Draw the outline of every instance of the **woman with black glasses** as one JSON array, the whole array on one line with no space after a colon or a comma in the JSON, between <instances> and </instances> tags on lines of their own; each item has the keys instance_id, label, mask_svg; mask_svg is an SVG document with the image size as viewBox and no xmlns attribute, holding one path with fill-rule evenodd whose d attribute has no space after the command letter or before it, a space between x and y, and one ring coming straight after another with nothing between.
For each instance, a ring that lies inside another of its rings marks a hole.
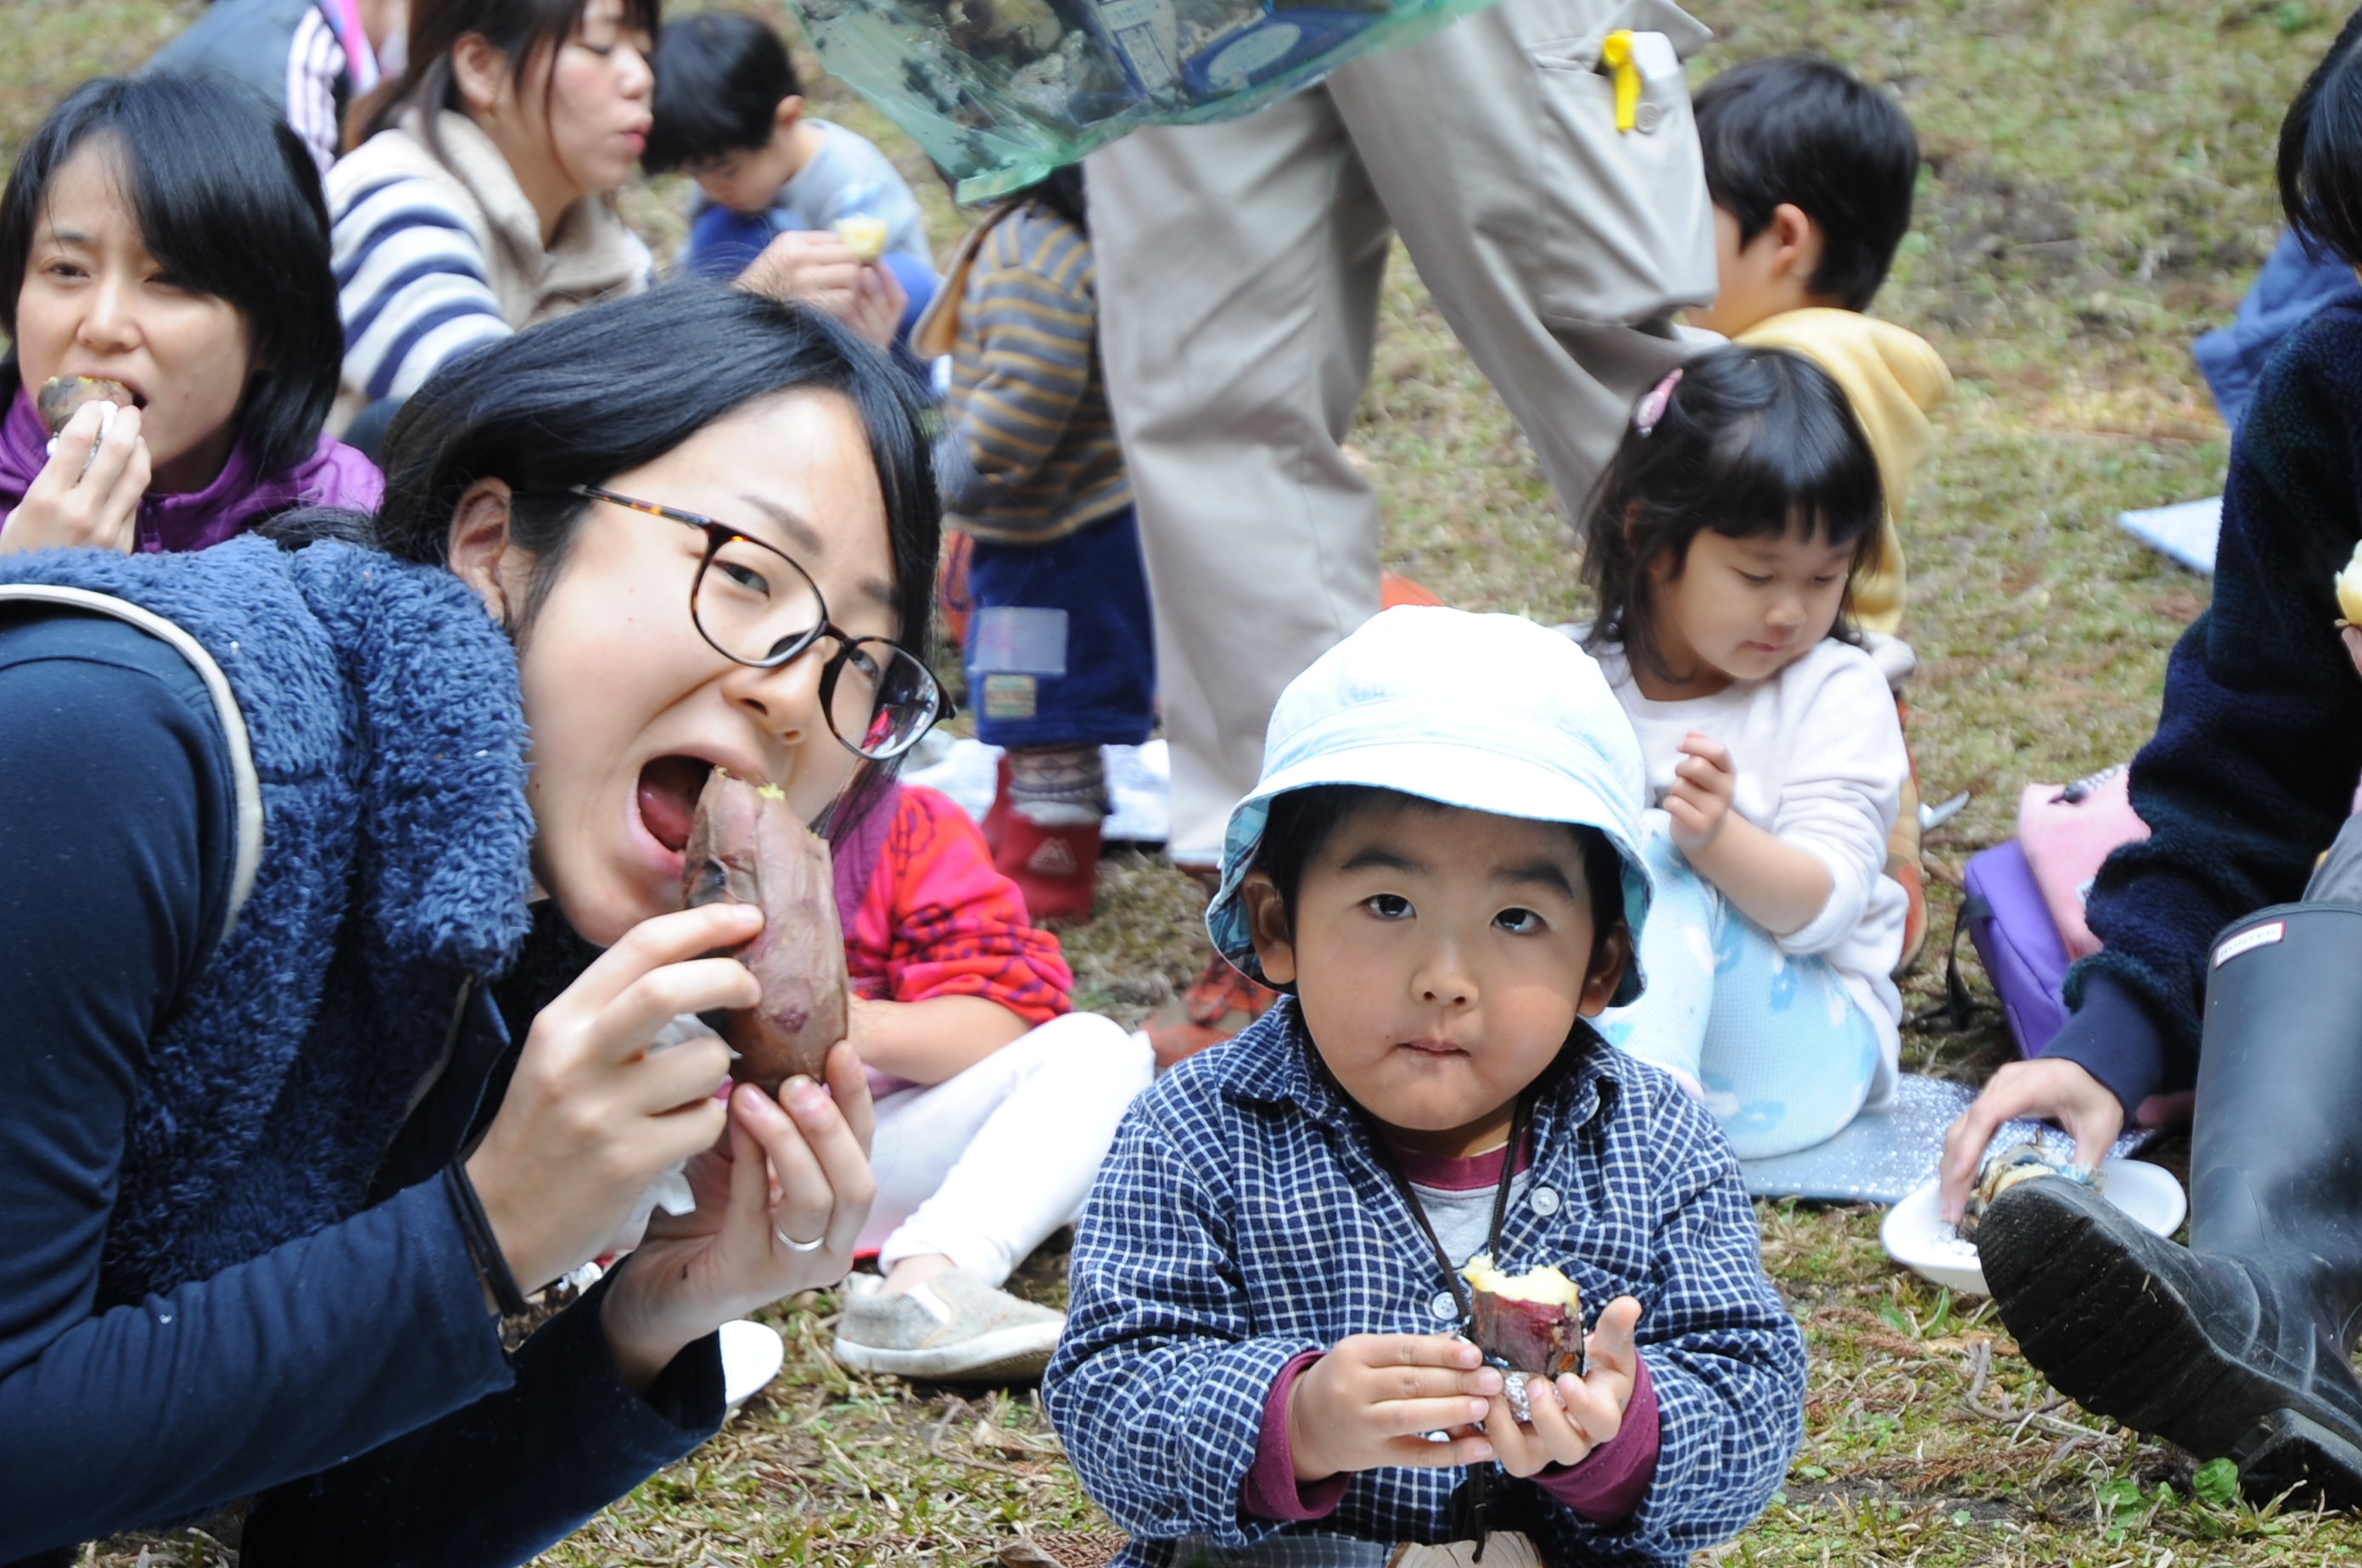
<instances>
[{"instance_id":1,"label":"woman with black glasses","mask_svg":"<svg viewBox=\"0 0 2362 1568\"><path fill-rule=\"evenodd\" d=\"M723 1412L716 1325L785 1294L842 1278L870 1208L870 1100L852 1049L832 1053L826 1083L733 1090L717 1040L649 1047L675 1014L753 1005L758 987L741 965L701 955L747 941L761 916L739 905L680 911L681 854L695 790L713 766L782 787L809 820L887 786L895 760L948 708L921 660L938 518L919 413L890 366L819 316L724 289L677 288L593 309L486 348L429 381L392 432L382 514L296 514L262 537L182 558L41 552L0 569L0 1217L12 1242L0 1254L0 1561L67 1562L76 1541L255 1499L242 1539L246 1563L518 1562L714 1431ZM687 1156L698 1209L668 1221L577 1304L504 1354L500 1324L530 1291L601 1253L654 1176Z\"/></svg>"}]
</instances>

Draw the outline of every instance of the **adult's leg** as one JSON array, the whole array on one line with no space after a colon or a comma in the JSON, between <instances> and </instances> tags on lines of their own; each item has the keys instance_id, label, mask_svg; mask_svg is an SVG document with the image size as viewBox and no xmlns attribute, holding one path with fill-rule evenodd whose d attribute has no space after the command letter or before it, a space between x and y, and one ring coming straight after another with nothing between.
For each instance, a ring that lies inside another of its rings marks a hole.
<instances>
[{"instance_id":1,"label":"adult's leg","mask_svg":"<svg viewBox=\"0 0 2362 1568\"><path fill-rule=\"evenodd\" d=\"M879 1195L859 1246L878 1245L880 1266L889 1269L901 1258L936 1253L996 1286L1045 1238L1079 1211L1127 1105L1152 1079L1147 1048L1109 1019L1075 1012L1041 1026L942 1085L907 1094L911 1103L883 1114L902 1094L883 1100L875 1153Z\"/></svg>"},{"instance_id":2,"label":"adult's leg","mask_svg":"<svg viewBox=\"0 0 2362 1568\"><path fill-rule=\"evenodd\" d=\"M1391 230L1325 89L1309 89L1230 125L1145 128L1093 155L1087 165L1103 354L1109 395L1131 476L1156 624L1156 660L1173 770L1171 855L1183 865L1218 863L1229 812L1258 778L1268 717L1280 690L1378 608L1377 513L1373 493L1341 450L1368 372L1376 304Z\"/></svg>"},{"instance_id":3,"label":"adult's leg","mask_svg":"<svg viewBox=\"0 0 2362 1568\"><path fill-rule=\"evenodd\" d=\"M1979 1232L1982 1265L2003 1318L2036 1368L2090 1409L2168 1438L2202 1458L2233 1457L2249 1496L2260 1498L2301 1483L2342 1507L2362 1502L2362 1389L2349 1360L2362 1310L2362 817L2347 823L2304 902L2257 911L2217 937L2209 968L2191 1157L2190 1245L2185 1250L2151 1234L2084 1187L2055 1181L2023 1182L1995 1200Z\"/></svg>"},{"instance_id":4,"label":"adult's leg","mask_svg":"<svg viewBox=\"0 0 2362 1568\"><path fill-rule=\"evenodd\" d=\"M1703 40L1705 29L1662 0L1504 0L1414 46L1347 64L1328 83L1354 147L1440 311L1518 422L1565 508L1576 513L1616 445L1637 397L1694 351L1670 335L1674 309L1712 299L1716 279L1701 170L1683 104L1652 132L1614 133L1607 80L1588 68L1601 36L1617 27L1665 31L1683 49Z\"/></svg>"}]
</instances>

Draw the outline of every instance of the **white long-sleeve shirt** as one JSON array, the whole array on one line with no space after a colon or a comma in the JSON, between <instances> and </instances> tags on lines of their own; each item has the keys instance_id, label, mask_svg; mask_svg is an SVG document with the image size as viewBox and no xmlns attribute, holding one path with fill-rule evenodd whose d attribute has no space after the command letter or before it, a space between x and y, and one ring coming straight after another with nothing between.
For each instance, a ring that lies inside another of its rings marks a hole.
<instances>
[{"instance_id":1,"label":"white long-sleeve shirt","mask_svg":"<svg viewBox=\"0 0 2362 1568\"><path fill-rule=\"evenodd\" d=\"M1683 738L1694 730L1728 747L1737 773L1735 809L1748 821L1820 860L1830 874L1831 892L1818 913L1802 928L1775 939L1783 952L1825 956L1878 1031L1886 1064L1871 1099L1882 1099L1898 1069L1901 999L1890 975L1901 951L1908 898L1901 885L1884 875L1888 836L1897 817L1909 765L1894 700L1876 664L1862 649L1828 638L1768 679L1735 683L1710 697L1659 702L1641 694L1620 648L1603 649L1598 661L1636 730L1647 769L1650 805L1660 805L1672 786Z\"/></svg>"}]
</instances>

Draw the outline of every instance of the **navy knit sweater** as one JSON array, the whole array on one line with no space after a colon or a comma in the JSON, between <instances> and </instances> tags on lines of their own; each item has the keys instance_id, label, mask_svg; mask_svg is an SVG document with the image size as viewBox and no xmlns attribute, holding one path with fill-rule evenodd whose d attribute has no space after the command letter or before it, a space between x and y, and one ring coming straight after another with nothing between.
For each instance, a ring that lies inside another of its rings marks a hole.
<instances>
[{"instance_id":1,"label":"navy knit sweater","mask_svg":"<svg viewBox=\"0 0 2362 1568\"><path fill-rule=\"evenodd\" d=\"M226 672L249 736L266 815L261 867L235 928L223 934L234 842L230 748L207 693L177 652L117 620L7 604L0 613L0 1562L261 1493L242 1544L248 1568L291 1562L491 1564L522 1561L711 1432L720 1417L719 1358L711 1341L684 1353L644 1398L621 1385L590 1300L504 1357L438 1172L497 1106L521 1024L566 976L536 965L502 1012L484 981L510 966L526 934L523 732L512 653L462 583L333 544L289 554L250 538L193 555L133 558L51 551L0 562L0 579L81 586L144 606L193 633Z\"/></svg>"},{"instance_id":2,"label":"navy knit sweater","mask_svg":"<svg viewBox=\"0 0 2362 1568\"><path fill-rule=\"evenodd\" d=\"M2362 685L2340 641L2333 580L2362 536L2362 305L2348 301L2327 309L2290 337L2267 366L2233 445L2211 608L2180 637L2169 662L2158 729L2131 767L2131 801L2153 834L2112 855L2097 876L2087 914L2105 949L2070 971L2067 998L2079 1010L2047 1052L2081 1064L2132 1108L2149 1094L2184 1089L2195 1084L2207 958L2215 933L2254 909L2299 898L2314 862L2345 822L2362 767Z\"/></svg>"}]
</instances>

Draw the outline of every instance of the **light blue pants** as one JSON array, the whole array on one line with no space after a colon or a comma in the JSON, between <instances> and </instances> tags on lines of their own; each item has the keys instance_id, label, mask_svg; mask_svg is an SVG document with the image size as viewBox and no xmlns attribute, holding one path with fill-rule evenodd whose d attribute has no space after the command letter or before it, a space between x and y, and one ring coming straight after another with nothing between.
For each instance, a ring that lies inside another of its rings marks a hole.
<instances>
[{"instance_id":1,"label":"light blue pants","mask_svg":"<svg viewBox=\"0 0 2362 1568\"><path fill-rule=\"evenodd\" d=\"M1791 1153L1827 1140L1849 1122L1863 1105L1882 1057L1878 1032L1824 958L1783 954L1769 933L1728 903L1716 887L1693 869L1672 843L1667 813L1655 809L1643 813L1641 848L1657 887L1639 950L1648 987L1639 1002L1605 1012L1598 1025L1611 1043L1670 1071L1703 1099L1743 1160Z\"/></svg>"}]
</instances>

